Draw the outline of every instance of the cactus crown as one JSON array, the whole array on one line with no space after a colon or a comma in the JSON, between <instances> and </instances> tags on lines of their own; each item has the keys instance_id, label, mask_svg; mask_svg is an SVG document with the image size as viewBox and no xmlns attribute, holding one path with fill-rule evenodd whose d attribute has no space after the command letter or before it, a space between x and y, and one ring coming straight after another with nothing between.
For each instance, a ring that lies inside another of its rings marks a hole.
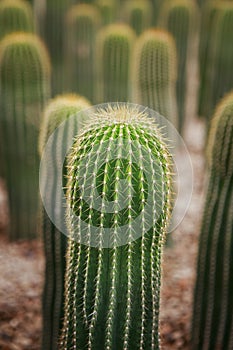
<instances>
[{"instance_id":1,"label":"cactus crown","mask_svg":"<svg viewBox=\"0 0 233 350\"><path fill-rule=\"evenodd\" d=\"M14 89L14 91L18 92L25 86L29 86L33 87L39 81L48 80L50 75L50 62L47 51L43 43L36 35L25 33L14 33L6 36L2 41L0 45L0 57L1 77L2 85Z\"/></svg>"},{"instance_id":2,"label":"cactus crown","mask_svg":"<svg viewBox=\"0 0 233 350\"><path fill-rule=\"evenodd\" d=\"M6 35L12 32L20 31L29 32L33 32L34 30L33 14L31 6L27 1L21 0L2 0L0 3L0 38L2 38Z\"/></svg>"},{"instance_id":3,"label":"cactus crown","mask_svg":"<svg viewBox=\"0 0 233 350\"><path fill-rule=\"evenodd\" d=\"M209 134L208 153L208 157L212 171L213 171L219 176L224 178L233 175L233 126L233 92L230 92L218 105L212 121L210 130Z\"/></svg>"}]
</instances>

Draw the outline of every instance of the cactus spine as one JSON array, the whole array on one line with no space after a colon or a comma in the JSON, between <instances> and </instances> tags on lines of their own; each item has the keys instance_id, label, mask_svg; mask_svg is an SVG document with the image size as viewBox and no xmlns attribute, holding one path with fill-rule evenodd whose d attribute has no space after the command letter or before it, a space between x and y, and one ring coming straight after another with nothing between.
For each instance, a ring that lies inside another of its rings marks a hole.
<instances>
[{"instance_id":1,"label":"cactus spine","mask_svg":"<svg viewBox=\"0 0 233 350\"><path fill-rule=\"evenodd\" d=\"M223 96L233 88L233 73L231 67L231 63L233 59L233 49L231 43L233 32L233 28L232 24L233 18L233 3L230 1L221 1L219 2L213 2L213 4L208 4L204 13L207 17L207 24L209 28L208 38L204 36L200 48L200 59L204 58L203 60L204 64L200 70L201 76L201 80L199 102L199 114L208 118L213 112L214 107ZM204 14L203 16L203 22L205 19Z\"/></svg>"},{"instance_id":2,"label":"cactus spine","mask_svg":"<svg viewBox=\"0 0 233 350\"><path fill-rule=\"evenodd\" d=\"M30 32L34 32L34 27L33 14L31 6L27 1L21 0L2 0L0 3L0 40L6 35L18 31Z\"/></svg>"},{"instance_id":3,"label":"cactus spine","mask_svg":"<svg viewBox=\"0 0 233 350\"><path fill-rule=\"evenodd\" d=\"M135 36L134 33L130 27L124 24L115 24L104 27L98 34L96 41L97 71L97 84L96 89L97 95L96 100L100 103L104 102L127 101L129 97L130 80L130 67L132 56L132 50Z\"/></svg>"},{"instance_id":4,"label":"cactus spine","mask_svg":"<svg viewBox=\"0 0 233 350\"><path fill-rule=\"evenodd\" d=\"M194 28L197 24L197 8L195 4L192 0L177 0L173 1L165 1L161 9L159 20L159 24L164 28L168 30L173 36L176 43L178 63L178 75L176 91L177 91L178 109L178 129L181 134L184 122L185 112L185 106L187 86L187 61L191 56L188 55L189 51L193 55L193 45L195 41L195 30Z\"/></svg>"},{"instance_id":5,"label":"cactus spine","mask_svg":"<svg viewBox=\"0 0 233 350\"><path fill-rule=\"evenodd\" d=\"M156 111L171 121L177 127L177 111L175 87L177 71L176 66L176 50L174 41L171 35L167 32L163 30L149 29L144 32L137 40L135 46L133 68L132 72L133 78L133 101L139 104L147 106Z\"/></svg>"},{"instance_id":6,"label":"cactus spine","mask_svg":"<svg viewBox=\"0 0 233 350\"><path fill-rule=\"evenodd\" d=\"M46 261L44 290L43 297L43 331L42 346L43 350L56 350L59 338L59 331L62 325L61 321L63 317L63 287L65 268L65 254L67 241L67 237L59 231L56 227L50 220L45 211L43 209L42 218L42 231ZM80 120L68 118L77 114L80 110L89 106L88 100L77 95L63 95L57 97L50 102L45 110L40 136L39 148L41 156L46 143L53 132L62 122L69 120L67 127L58 133L58 137L54 138L51 148L55 152L52 158L54 163L50 165L45 181L45 185L47 191L52 190L47 194L50 196L51 210L56 211L60 216L62 211L62 198L58 198L59 194L56 190L58 185L56 182L57 169L63 166L62 151L62 144L67 143L67 140L78 133L79 125Z\"/></svg>"},{"instance_id":7,"label":"cactus spine","mask_svg":"<svg viewBox=\"0 0 233 350\"><path fill-rule=\"evenodd\" d=\"M93 5L81 4L79 5L72 6L68 12L66 19L66 36L67 40L66 61L67 72L69 72L69 82L68 86L73 90L93 101L95 74L95 60L94 55L95 39L95 35L100 26L101 20L99 12Z\"/></svg>"},{"instance_id":8,"label":"cactus spine","mask_svg":"<svg viewBox=\"0 0 233 350\"><path fill-rule=\"evenodd\" d=\"M101 109L90 120L90 124L77 139L69 156L68 167L68 188L67 193L68 209L68 222L71 232L67 254L67 265L65 285L65 314L60 349L83 348L94 349L159 349L159 324L160 266L161 252L171 208L171 158L157 128L147 116L135 108L124 105ZM90 204L85 201L85 191L95 187L102 199L97 209L94 209L96 202L91 200L93 192L90 192ZM149 188L146 175L147 170L151 174L154 185L158 179L155 173L156 162L159 166L162 180L160 189L156 186ZM152 197L151 226L146 228L147 217L145 205L151 193ZM118 246L118 228L128 226L122 237L128 239L125 245ZM161 190L163 194L159 214L155 219L157 201L156 196ZM135 234L134 220L139 216L140 237L134 240ZM101 246L106 237L104 231L107 227L112 230L112 234L107 237L106 241L111 244L109 248ZM112 212L106 212L106 201L113 203ZM87 225L87 232L80 231L83 220ZM121 190L120 181L124 181L124 195ZM80 244L82 234L86 244ZM92 236L91 227L97 229ZM147 156L142 156L144 146ZM125 202L122 210L120 201ZM97 243L90 246L91 242Z\"/></svg>"},{"instance_id":9,"label":"cactus spine","mask_svg":"<svg viewBox=\"0 0 233 350\"><path fill-rule=\"evenodd\" d=\"M233 288L232 274L233 270L233 223L232 219L233 205L233 150L232 146L233 134L233 94L229 93L220 103L217 108L213 119L211 125L209 137L209 148L210 170L209 182L204 213L202 223L199 245L199 253L197 271L197 276L194 300L192 334L192 348L195 349L215 350L220 349L229 350L233 348L233 304L232 300Z\"/></svg>"},{"instance_id":10,"label":"cactus spine","mask_svg":"<svg viewBox=\"0 0 233 350\"><path fill-rule=\"evenodd\" d=\"M129 0L124 3L124 5L122 13L122 19L126 21L134 30L137 35L139 35L146 29L151 26L152 22L152 19L153 7L150 1L148 0Z\"/></svg>"},{"instance_id":11,"label":"cactus spine","mask_svg":"<svg viewBox=\"0 0 233 350\"><path fill-rule=\"evenodd\" d=\"M0 47L0 83L1 87L0 96L1 112L0 121L6 181L9 196L10 214L10 239L35 238L37 230L37 209L39 161L37 151L37 143L40 121L41 112L48 97L50 92L50 64L47 52L43 44L38 37L32 34L20 33L8 34L2 41Z\"/></svg>"}]
</instances>

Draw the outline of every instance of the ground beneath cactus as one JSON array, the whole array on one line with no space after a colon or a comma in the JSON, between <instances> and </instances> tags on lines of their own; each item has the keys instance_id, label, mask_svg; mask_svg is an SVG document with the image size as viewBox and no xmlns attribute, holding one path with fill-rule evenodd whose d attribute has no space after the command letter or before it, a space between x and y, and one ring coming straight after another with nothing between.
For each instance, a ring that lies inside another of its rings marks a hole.
<instances>
[{"instance_id":1,"label":"ground beneath cactus","mask_svg":"<svg viewBox=\"0 0 233 350\"><path fill-rule=\"evenodd\" d=\"M192 118L187 125L185 138L191 158L194 175L192 200L182 222L174 232L169 236L167 246L164 251L163 266L163 283L162 290L161 323L162 350L176 349L189 349L191 312L192 312L192 299L195 276L195 269L199 229L204 198L203 194L205 166L203 152L204 126L199 120ZM0 350L35 350L40 349L41 331L41 296L43 284L43 271L44 265L43 248L40 241L13 243L8 242L5 235L7 219L7 206L3 183L0 182L0 312ZM183 153L177 158L180 165L180 180L182 184L182 195L178 204L176 215L182 217L184 210L185 202L183 197L189 190L192 184Z\"/></svg>"}]
</instances>

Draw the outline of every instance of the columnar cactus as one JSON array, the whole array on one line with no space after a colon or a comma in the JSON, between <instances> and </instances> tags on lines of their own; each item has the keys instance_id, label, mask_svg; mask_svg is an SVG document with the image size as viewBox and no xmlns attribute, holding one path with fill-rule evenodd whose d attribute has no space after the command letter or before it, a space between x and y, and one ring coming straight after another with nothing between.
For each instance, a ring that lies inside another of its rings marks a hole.
<instances>
[{"instance_id":1,"label":"columnar cactus","mask_svg":"<svg viewBox=\"0 0 233 350\"><path fill-rule=\"evenodd\" d=\"M176 0L174 1L165 1L161 9L158 23L172 34L176 42L178 67L177 91L178 109L178 128L179 132L182 132L184 122L185 112L185 106L187 86L187 62L190 57L189 53L193 54L193 46L195 42L195 37L198 20L197 15L197 8L193 0Z\"/></svg>"},{"instance_id":2,"label":"columnar cactus","mask_svg":"<svg viewBox=\"0 0 233 350\"><path fill-rule=\"evenodd\" d=\"M66 71L69 76L67 85L71 90L83 95L93 101L95 74L95 68L96 62L94 53L95 43L95 36L100 26L101 22L100 14L94 5L81 4L79 5L75 5L71 7L67 14L66 21L66 35L67 47L65 57L66 67Z\"/></svg>"},{"instance_id":3,"label":"columnar cactus","mask_svg":"<svg viewBox=\"0 0 233 350\"><path fill-rule=\"evenodd\" d=\"M50 61L46 50L43 44L38 37L32 34L22 33L8 34L2 41L0 45L0 106L1 110L0 121L0 126L4 160L5 173L10 207L10 239L32 238L36 236L37 228L37 210L39 161L37 150L37 142L40 123L41 112L50 93Z\"/></svg>"},{"instance_id":4,"label":"columnar cactus","mask_svg":"<svg viewBox=\"0 0 233 350\"><path fill-rule=\"evenodd\" d=\"M176 63L176 50L174 41L171 35L167 32L163 30L153 29L147 29L136 41L133 59L132 80L133 78L133 101L139 104L147 106L156 111L171 121L177 127L177 114L176 95L175 88L177 72Z\"/></svg>"},{"instance_id":5,"label":"columnar cactus","mask_svg":"<svg viewBox=\"0 0 233 350\"><path fill-rule=\"evenodd\" d=\"M121 14L122 19L132 27L137 35L139 35L146 29L152 25L152 20L153 8L152 3L148 0L127 0L124 4Z\"/></svg>"},{"instance_id":6,"label":"columnar cactus","mask_svg":"<svg viewBox=\"0 0 233 350\"><path fill-rule=\"evenodd\" d=\"M159 349L159 312L161 261L161 252L171 208L171 157L152 119L147 118L146 112L140 112L135 107L123 105L101 109L90 120L90 125L79 135L68 157L67 218L70 235L67 253L67 266L65 282L65 314L60 346L61 350L74 348L81 349Z\"/></svg>"},{"instance_id":7,"label":"columnar cactus","mask_svg":"<svg viewBox=\"0 0 233 350\"><path fill-rule=\"evenodd\" d=\"M6 35L18 31L30 32L34 32L34 27L33 14L31 6L27 1L21 0L1 0L0 3L0 40Z\"/></svg>"},{"instance_id":8,"label":"columnar cactus","mask_svg":"<svg viewBox=\"0 0 233 350\"><path fill-rule=\"evenodd\" d=\"M163 0L152 0L153 8L154 8L153 13L153 22L155 26L157 23L158 18L159 16L160 8L163 3Z\"/></svg>"},{"instance_id":9,"label":"columnar cactus","mask_svg":"<svg viewBox=\"0 0 233 350\"><path fill-rule=\"evenodd\" d=\"M132 52L135 35L132 29L128 25L122 24L112 24L101 29L97 36L96 43L96 60L97 70L96 93L96 101L100 103L104 102L127 101L129 97L130 81L130 66L132 58Z\"/></svg>"},{"instance_id":10,"label":"columnar cactus","mask_svg":"<svg viewBox=\"0 0 233 350\"><path fill-rule=\"evenodd\" d=\"M230 1L219 1L217 2L209 3L203 16L203 21L205 21L204 14L207 16L207 23L209 28L205 28L204 23L202 32L209 29L208 33L208 37L204 36L200 47L201 71L200 69L201 77L199 104L199 114L208 118L213 112L214 107L223 96L233 88L233 73L231 67L231 63L233 59L233 49L231 42L233 31L232 20L233 22L233 3Z\"/></svg>"},{"instance_id":11,"label":"columnar cactus","mask_svg":"<svg viewBox=\"0 0 233 350\"><path fill-rule=\"evenodd\" d=\"M116 18L117 8L117 4L116 0L96 0L96 5L98 8L101 14L102 22L105 25L111 24L115 22Z\"/></svg>"},{"instance_id":12,"label":"columnar cactus","mask_svg":"<svg viewBox=\"0 0 233 350\"><path fill-rule=\"evenodd\" d=\"M43 209L42 217L42 234L44 242L44 246L46 262L45 269L45 280L43 298L43 327L42 350L56 350L59 338L59 331L61 327L61 321L63 317L63 287L65 268L65 256L67 237L58 230L56 226L52 223ZM84 98L77 95L64 95L57 97L49 103L44 112L44 117L40 134L40 139L39 148L41 157L47 141L54 131L62 122L67 121L67 127L63 129L59 133L58 137L54 137L53 141L52 150L56 150L52 158L53 162L49 167L48 172L45 177L45 187L52 190L48 194L51 206L50 211L56 211L61 217L62 207L62 199L59 195L59 191L55 192L58 185L57 180L57 172L59 167L63 168L62 144L67 143L68 140L78 133L81 121L75 118L70 118L78 113L80 110L89 106L88 101Z\"/></svg>"},{"instance_id":13,"label":"columnar cactus","mask_svg":"<svg viewBox=\"0 0 233 350\"><path fill-rule=\"evenodd\" d=\"M211 124L209 141L210 176L200 236L196 286L195 291L193 313L192 338L192 349L215 350L220 349L229 350L233 348L233 305L232 301L233 287L232 273L233 269L233 219L232 215L233 209L233 149L232 145L233 133L233 93L229 93L220 103L217 108Z\"/></svg>"}]
</instances>

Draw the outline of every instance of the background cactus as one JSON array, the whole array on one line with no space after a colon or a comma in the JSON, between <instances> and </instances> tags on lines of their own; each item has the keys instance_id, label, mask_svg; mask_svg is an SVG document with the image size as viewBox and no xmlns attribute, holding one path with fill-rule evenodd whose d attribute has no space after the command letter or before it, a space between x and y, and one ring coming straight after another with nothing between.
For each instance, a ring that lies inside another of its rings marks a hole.
<instances>
[{"instance_id":1,"label":"background cactus","mask_svg":"<svg viewBox=\"0 0 233 350\"><path fill-rule=\"evenodd\" d=\"M37 231L37 209L39 162L37 150L37 143L40 121L41 112L50 93L50 61L46 50L43 44L38 37L32 34L20 33L10 34L3 39L0 45L0 105L1 109L0 124L6 181L9 198L10 212L10 239L35 238Z\"/></svg>"},{"instance_id":2,"label":"background cactus","mask_svg":"<svg viewBox=\"0 0 233 350\"><path fill-rule=\"evenodd\" d=\"M116 0L96 0L96 2L95 3L101 14L102 23L105 25L111 24L115 22L116 18L117 8L117 4Z\"/></svg>"},{"instance_id":3,"label":"background cactus","mask_svg":"<svg viewBox=\"0 0 233 350\"><path fill-rule=\"evenodd\" d=\"M57 349L59 337L59 331L62 325L63 311L63 287L65 268L65 256L67 237L59 231L49 218L43 209L41 226L42 228L42 234L44 242L44 250L46 261L44 290L43 297L43 327L42 350L53 350ZM89 106L89 102L84 98L77 95L68 95L70 94L57 97L49 103L45 110L40 136L39 148L41 157L44 148L50 136L61 123L69 120L67 127L61 130L53 140L52 150L55 152L51 158L53 162L50 166L46 175L44 186L47 190L50 197L51 206L50 210L61 216L63 200L59 196L59 191L55 191L58 185L57 174L58 169L63 167L62 145L66 144L68 140L78 133L79 128L82 121L77 119L68 119L79 112L80 110ZM64 184L66 174L64 172Z\"/></svg>"},{"instance_id":4,"label":"background cactus","mask_svg":"<svg viewBox=\"0 0 233 350\"><path fill-rule=\"evenodd\" d=\"M178 106L178 129L180 133L182 132L185 115L185 107L187 87L187 66L188 58L192 57L194 51L193 46L195 43L195 36L196 32L195 29L197 25L198 18L197 17L197 8L195 4L192 0L177 0L173 1L165 1L161 9L158 23L172 34L175 40L177 51L178 70L177 89L176 87Z\"/></svg>"},{"instance_id":5,"label":"background cactus","mask_svg":"<svg viewBox=\"0 0 233 350\"><path fill-rule=\"evenodd\" d=\"M100 14L94 5L80 4L71 7L67 14L66 21L66 36L67 46L65 58L66 64L66 72L69 76L67 85L71 90L83 95L93 101L95 78L95 66L96 62L94 54L95 42L95 36L100 26L101 22Z\"/></svg>"},{"instance_id":6,"label":"background cactus","mask_svg":"<svg viewBox=\"0 0 233 350\"><path fill-rule=\"evenodd\" d=\"M152 25L152 20L153 8L152 3L148 0L127 0L124 4L122 10L122 16L121 14L122 19L132 27L137 35L139 35L146 29Z\"/></svg>"},{"instance_id":7,"label":"background cactus","mask_svg":"<svg viewBox=\"0 0 233 350\"><path fill-rule=\"evenodd\" d=\"M100 103L105 102L122 101L126 101L129 99L130 79L130 66L132 58L132 52L135 35L132 29L128 26L124 24L113 24L103 28L98 34L96 40L96 59L97 69L96 100Z\"/></svg>"},{"instance_id":8,"label":"background cactus","mask_svg":"<svg viewBox=\"0 0 233 350\"><path fill-rule=\"evenodd\" d=\"M210 176L201 230L199 245L199 252L193 312L192 339L192 348L195 349L215 350L220 349L229 350L233 348L233 305L232 301L233 285L232 275L233 267L233 260L232 256L233 244L233 223L232 219L233 203L233 150L232 146L233 132L233 92L226 96L217 107L215 115L211 124L209 142Z\"/></svg>"},{"instance_id":9,"label":"background cactus","mask_svg":"<svg viewBox=\"0 0 233 350\"><path fill-rule=\"evenodd\" d=\"M34 25L33 14L31 6L27 1L21 0L1 0L0 3L0 40L6 35L18 31L30 32L34 32Z\"/></svg>"},{"instance_id":10,"label":"background cactus","mask_svg":"<svg viewBox=\"0 0 233 350\"><path fill-rule=\"evenodd\" d=\"M231 68L231 64L233 59L233 49L231 44L231 40L233 33L233 28L232 24L233 18L233 3L230 1L220 1L218 2L213 2L213 5L209 4L205 12L207 19L208 30L209 28L208 37L202 38L200 50L200 59L203 60L203 65L200 71L201 75L201 79L199 99L199 114L208 118L213 112L214 107L223 96L233 88L233 73ZM203 24L202 33L205 29L205 25ZM203 21L206 19L203 16Z\"/></svg>"},{"instance_id":11,"label":"background cactus","mask_svg":"<svg viewBox=\"0 0 233 350\"><path fill-rule=\"evenodd\" d=\"M65 314L60 349L80 348L105 349L132 349L159 348L159 331L160 265L161 252L171 208L171 158L157 128L151 119L135 108L121 105L112 108L100 109L90 120L90 124L82 134L78 137L68 158L68 187L67 191L68 211L68 222L71 232L67 254L67 265L65 285ZM96 203L90 191L90 204L85 199L85 193L95 186L102 201L96 209ZM106 200L113 203L113 210L108 213L105 209ZM121 237L117 233L118 227L127 227ZM150 209L152 213L147 214L146 204L151 196ZM151 181L157 185L150 187L147 174L152 174ZM104 228L110 228L112 232L106 239ZM122 238L126 240L126 244L120 246L117 240ZM88 225L85 233L82 229L82 221ZM124 188L123 192L120 181L124 181ZM140 216L136 229L134 223ZM94 234L90 233L94 226ZM121 209L122 200L125 203Z\"/></svg>"},{"instance_id":12,"label":"background cactus","mask_svg":"<svg viewBox=\"0 0 233 350\"><path fill-rule=\"evenodd\" d=\"M177 74L176 61L176 50L174 41L171 35L167 32L163 30L147 29L137 40L135 46L133 67L132 71L133 81L133 101L139 104L147 106L156 111L171 121L177 127L177 111L175 87Z\"/></svg>"}]
</instances>

